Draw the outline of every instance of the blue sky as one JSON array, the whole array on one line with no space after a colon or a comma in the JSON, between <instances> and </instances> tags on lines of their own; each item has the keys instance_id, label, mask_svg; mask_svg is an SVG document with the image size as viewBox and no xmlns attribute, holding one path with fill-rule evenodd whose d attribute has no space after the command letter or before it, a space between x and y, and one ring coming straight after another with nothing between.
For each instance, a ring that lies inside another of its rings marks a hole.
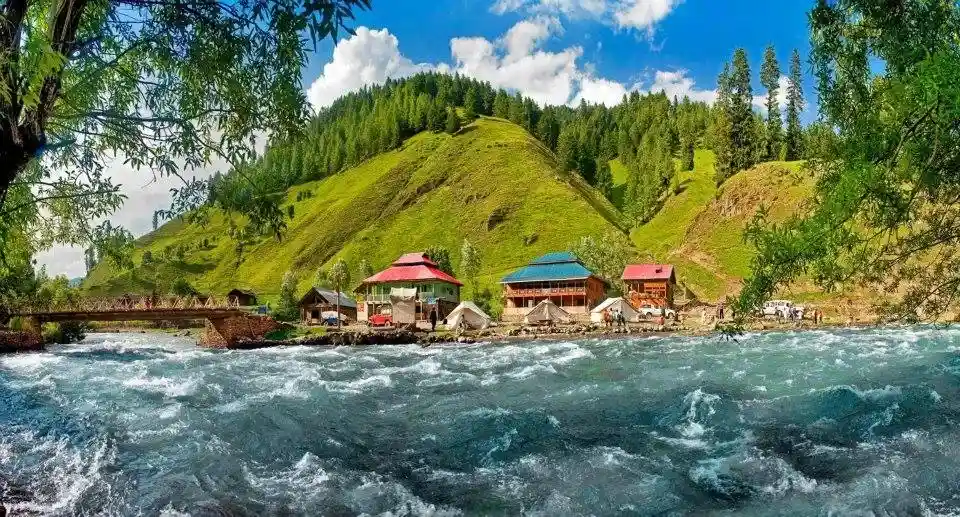
<instances>
[{"instance_id":1,"label":"blue sky","mask_svg":"<svg viewBox=\"0 0 960 517\"><path fill-rule=\"evenodd\" d=\"M369 82L378 82L389 76L402 76L424 68L453 69L519 90L543 102L556 103L563 93L545 94L566 82L571 90L567 103L578 101L577 93L584 85L576 77L603 82L605 93L585 94L586 99L601 102L614 97L619 88L647 90L663 86L675 92L691 91L707 99L721 68L738 46L746 48L753 68L755 92L760 95L759 66L765 46L775 44L785 74L791 49L799 48L805 59L808 49L807 11L813 0L766 2L739 0L476 0L388 2L373 0L373 10L358 13L355 26L362 31L356 37L341 38L339 51L349 58L354 68L335 69L325 75L324 65L338 65L333 42L323 42L310 59L304 71L304 85L308 91L319 77L324 86L322 96L311 98L315 105L325 105L338 95ZM488 43L497 62L488 61L481 69L452 50L452 42L468 38L481 38ZM514 36L526 32L534 42L525 46L527 61L522 68L539 80L538 86L523 76L524 70L505 70L508 60L517 61L519 57L508 58L512 28ZM812 83L807 77L804 84L809 104L815 100ZM395 37L395 49L378 43ZM804 118L808 121L815 117L815 110L809 108ZM544 81L557 75L568 74L549 84ZM393 69L384 56L388 54L394 55ZM361 69L371 76L360 81ZM671 73L657 80L657 71ZM342 81L335 78L337 72L344 76Z\"/></svg>"},{"instance_id":2,"label":"blue sky","mask_svg":"<svg viewBox=\"0 0 960 517\"><path fill-rule=\"evenodd\" d=\"M805 59L809 45L806 13L814 0L443 0L372 0L373 10L359 13L354 25L358 35L342 37L337 44L324 40L310 57L303 73L303 86L314 108L324 107L344 93L372 83L425 70L456 71L521 92L544 104L577 104L581 97L591 102L616 103L625 91L666 89L668 94L712 101L717 75L738 46L747 49L753 70L755 94L760 96L759 67L766 44L775 44L785 74L791 50L798 47ZM168 177L151 180L117 158L107 172L129 198L110 219L139 236L151 230L153 211L169 207L169 189L178 186L177 179ZM74 277L84 275L83 250L59 245L40 254L38 260L52 273ZM813 84L807 77L804 84L808 105L802 119L807 123L815 118ZM207 177L228 166L221 160L199 170L185 172L186 176Z\"/></svg>"}]
</instances>

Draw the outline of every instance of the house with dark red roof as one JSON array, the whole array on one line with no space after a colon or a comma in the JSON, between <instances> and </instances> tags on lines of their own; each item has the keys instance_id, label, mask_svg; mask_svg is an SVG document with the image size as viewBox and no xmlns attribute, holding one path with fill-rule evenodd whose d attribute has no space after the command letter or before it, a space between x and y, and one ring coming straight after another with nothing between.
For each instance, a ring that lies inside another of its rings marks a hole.
<instances>
[{"instance_id":1,"label":"house with dark red roof","mask_svg":"<svg viewBox=\"0 0 960 517\"><path fill-rule=\"evenodd\" d=\"M674 294L676 286L676 278L675 271L672 265L658 264L632 264L626 266L622 278L629 292L628 300L635 302L639 299L650 299L657 304L672 307L674 302Z\"/></svg>"},{"instance_id":2,"label":"house with dark red roof","mask_svg":"<svg viewBox=\"0 0 960 517\"><path fill-rule=\"evenodd\" d=\"M390 267L363 280L357 291L363 298L361 313L365 308L367 316L381 312L391 305L391 295L408 297L412 295L416 303L416 316L418 320L426 320L432 307L436 307L441 320L460 303L460 289L463 284L453 276L439 269L438 265L423 252L405 254L392 263Z\"/></svg>"}]
</instances>

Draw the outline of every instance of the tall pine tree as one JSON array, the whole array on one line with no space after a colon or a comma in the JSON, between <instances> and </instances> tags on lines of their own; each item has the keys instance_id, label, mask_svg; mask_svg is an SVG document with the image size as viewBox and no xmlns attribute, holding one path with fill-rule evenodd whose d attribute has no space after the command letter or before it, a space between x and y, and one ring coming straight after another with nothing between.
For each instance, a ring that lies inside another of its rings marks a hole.
<instances>
[{"instance_id":1,"label":"tall pine tree","mask_svg":"<svg viewBox=\"0 0 960 517\"><path fill-rule=\"evenodd\" d=\"M767 113L763 159L767 161L780 160L782 133L782 122L778 99L779 91L779 83L781 72L774 48L771 44L766 49L761 70L761 82L767 91L766 107Z\"/></svg>"},{"instance_id":2,"label":"tall pine tree","mask_svg":"<svg viewBox=\"0 0 960 517\"><path fill-rule=\"evenodd\" d=\"M728 110L731 125L732 171L737 172L751 168L755 163L756 135L752 108L753 96L751 84L751 73L745 49L739 48L734 52L733 63L730 78L731 95Z\"/></svg>"},{"instance_id":3,"label":"tall pine tree","mask_svg":"<svg viewBox=\"0 0 960 517\"><path fill-rule=\"evenodd\" d=\"M730 117L731 90L729 62L727 63L718 77L718 96L714 107L713 138L713 147L715 155L716 183L720 184L734 172L733 165L733 144L731 132L732 128Z\"/></svg>"},{"instance_id":4,"label":"tall pine tree","mask_svg":"<svg viewBox=\"0 0 960 517\"><path fill-rule=\"evenodd\" d=\"M801 65L799 51L795 48L791 58L790 73L787 94L787 123L785 143L786 151L786 160L791 161L800 159L803 153L802 147L803 133L799 116L804 108L804 101L802 87Z\"/></svg>"}]
</instances>

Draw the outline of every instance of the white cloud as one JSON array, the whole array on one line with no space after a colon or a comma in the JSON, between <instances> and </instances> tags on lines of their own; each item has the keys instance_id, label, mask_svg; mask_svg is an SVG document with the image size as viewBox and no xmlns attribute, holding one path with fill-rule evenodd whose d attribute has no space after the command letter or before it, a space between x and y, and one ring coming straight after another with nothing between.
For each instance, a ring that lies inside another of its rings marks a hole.
<instances>
[{"instance_id":1,"label":"white cloud","mask_svg":"<svg viewBox=\"0 0 960 517\"><path fill-rule=\"evenodd\" d=\"M548 52L538 48L548 37L563 31L559 21L554 18L540 17L522 21L512 27L500 40L493 42L481 37L467 38L454 38L451 42L451 52L455 62L454 70L464 75L489 82L495 87L516 90L542 104L566 104L571 100L583 74L578 70L576 62L583 52L580 47L570 47L558 52Z\"/></svg>"},{"instance_id":2,"label":"white cloud","mask_svg":"<svg viewBox=\"0 0 960 517\"><path fill-rule=\"evenodd\" d=\"M589 103L599 104L603 104L607 106L613 106L620 103L628 91L626 87L620 83L600 78L584 77L580 81L580 90L571 104L578 105L582 99Z\"/></svg>"},{"instance_id":3,"label":"white cloud","mask_svg":"<svg viewBox=\"0 0 960 517\"><path fill-rule=\"evenodd\" d=\"M633 28L646 31L652 35L655 24L665 18L682 0L634 0L627 2L621 2L615 12L615 18L619 27Z\"/></svg>"},{"instance_id":4,"label":"white cloud","mask_svg":"<svg viewBox=\"0 0 960 517\"><path fill-rule=\"evenodd\" d=\"M591 18L622 28L644 31L648 36L652 35L656 24L662 20L684 0L497 0L491 8L492 12L499 14L522 10L539 14L562 15L572 18Z\"/></svg>"},{"instance_id":5,"label":"white cloud","mask_svg":"<svg viewBox=\"0 0 960 517\"><path fill-rule=\"evenodd\" d=\"M656 71L654 75L654 80L648 90L653 93L664 91L669 99L677 98L682 100L684 96L688 97L693 101L700 101L712 104L716 99L717 95L717 90L705 90L697 88L694 80L687 76L687 72L683 70L676 70L674 71Z\"/></svg>"},{"instance_id":6,"label":"white cloud","mask_svg":"<svg viewBox=\"0 0 960 517\"><path fill-rule=\"evenodd\" d=\"M314 109L328 106L345 93L358 90L367 85L381 83L390 78L404 77L431 68L427 65L415 64L400 53L397 38L386 29L376 30L361 27L356 30L356 35L340 41L334 49L332 60L324 66L322 75L312 83L307 92L307 97Z\"/></svg>"}]
</instances>

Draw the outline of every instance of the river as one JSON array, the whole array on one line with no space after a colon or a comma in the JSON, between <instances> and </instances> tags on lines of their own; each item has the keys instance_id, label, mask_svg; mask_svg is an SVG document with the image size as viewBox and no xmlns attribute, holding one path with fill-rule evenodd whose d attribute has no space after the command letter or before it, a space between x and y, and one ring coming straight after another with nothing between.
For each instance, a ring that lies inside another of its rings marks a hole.
<instances>
[{"instance_id":1,"label":"river","mask_svg":"<svg viewBox=\"0 0 960 517\"><path fill-rule=\"evenodd\" d=\"M329 349L295 347L247 351L206 351L183 339L154 334L92 335L84 343L0 359L0 480L22 492L4 497L14 515L546 515L873 515L960 515L960 329L933 327L746 334L734 342L711 336L491 344L421 348L416 345Z\"/></svg>"}]
</instances>

